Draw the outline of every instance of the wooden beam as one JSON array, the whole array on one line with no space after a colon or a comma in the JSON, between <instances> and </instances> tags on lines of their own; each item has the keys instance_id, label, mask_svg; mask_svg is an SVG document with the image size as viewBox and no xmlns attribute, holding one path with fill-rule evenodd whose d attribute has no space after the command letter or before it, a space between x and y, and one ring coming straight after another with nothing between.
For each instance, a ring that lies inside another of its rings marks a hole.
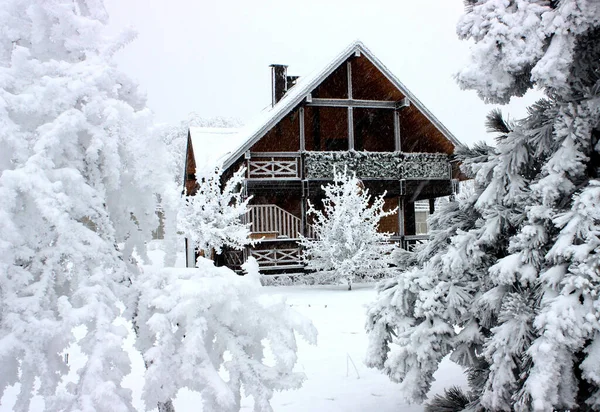
<instances>
[{"instance_id":1,"label":"wooden beam","mask_svg":"<svg viewBox=\"0 0 600 412\"><path fill-rule=\"evenodd\" d=\"M304 109L302 106L299 110L299 123L300 143L300 151L305 151L305 125L304 120L305 122L305 116Z\"/></svg>"},{"instance_id":2,"label":"wooden beam","mask_svg":"<svg viewBox=\"0 0 600 412\"><path fill-rule=\"evenodd\" d=\"M394 110L394 133L395 147L395 151L400 152L401 150L401 141L400 120L400 114L398 110Z\"/></svg>"},{"instance_id":3,"label":"wooden beam","mask_svg":"<svg viewBox=\"0 0 600 412\"><path fill-rule=\"evenodd\" d=\"M346 107L369 108L393 109L397 109L397 102L391 101L366 100L348 99L332 99L316 98L312 98L309 103L307 99L307 106L336 107Z\"/></svg>"},{"instance_id":4,"label":"wooden beam","mask_svg":"<svg viewBox=\"0 0 600 412\"><path fill-rule=\"evenodd\" d=\"M250 159L250 155L252 159L266 157L294 157L292 158L300 157L300 153L296 152L247 152L251 154L246 158Z\"/></svg>"},{"instance_id":5,"label":"wooden beam","mask_svg":"<svg viewBox=\"0 0 600 412\"><path fill-rule=\"evenodd\" d=\"M353 107L348 107L348 150L354 150L354 130L353 111Z\"/></svg>"},{"instance_id":6,"label":"wooden beam","mask_svg":"<svg viewBox=\"0 0 600 412\"><path fill-rule=\"evenodd\" d=\"M398 199L398 212L397 210L398 216L398 236L402 237L405 235L404 224L404 196L399 196Z\"/></svg>"},{"instance_id":7,"label":"wooden beam","mask_svg":"<svg viewBox=\"0 0 600 412\"><path fill-rule=\"evenodd\" d=\"M352 90L352 69L351 62L349 59L347 62L347 75L348 95L348 99L353 99Z\"/></svg>"},{"instance_id":8,"label":"wooden beam","mask_svg":"<svg viewBox=\"0 0 600 412\"><path fill-rule=\"evenodd\" d=\"M416 235L416 228L415 209L414 202L410 202L405 196L404 201L403 209L404 215L404 235L408 236L412 235Z\"/></svg>"}]
</instances>

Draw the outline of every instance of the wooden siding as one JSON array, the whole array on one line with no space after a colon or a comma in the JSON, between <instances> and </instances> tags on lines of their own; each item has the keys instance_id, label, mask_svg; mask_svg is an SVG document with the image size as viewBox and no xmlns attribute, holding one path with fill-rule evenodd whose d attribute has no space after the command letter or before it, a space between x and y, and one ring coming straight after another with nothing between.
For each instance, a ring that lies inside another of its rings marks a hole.
<instances>
[{"instance_id":1,"label":"wooden siding","mask_svg":"<svg viewBox=\"0 0 600 412\"><path fill-rule=\"evenodd\" d=\"M282 152L300 151L300 131L299 110L294 110L286 116L262 137L256 144L252 146L251 151L258 152Z\"/></svg>"}]
</instances>

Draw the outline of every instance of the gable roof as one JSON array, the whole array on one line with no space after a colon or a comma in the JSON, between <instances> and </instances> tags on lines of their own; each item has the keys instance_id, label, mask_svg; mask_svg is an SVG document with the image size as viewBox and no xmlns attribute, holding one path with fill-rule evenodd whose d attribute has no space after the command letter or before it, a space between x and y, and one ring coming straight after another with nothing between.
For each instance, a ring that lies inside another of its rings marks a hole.
<instances>
[{"instance_id":1,"label":"gable roof","mask_svg":"<svg viewBox=\"0 0 600 412\"><path fill-rule=\"evenodd\" d=\"M445 137L456 146L462 146L462 144L416 97L382 64L362 42L355 41L347 47L334 59L321 70L306 76L300 77L296 84L290 89L276 105L264 112L261 116L248 126L240 130L235 138L240 144L236 149L227 154L223 161L223 168L228 168L285 116L299 104L337 68L354 54L358 52L367 57L376 68L383 73L386 78L433 124L434 124Z\"/></svg>"}]
</instances>

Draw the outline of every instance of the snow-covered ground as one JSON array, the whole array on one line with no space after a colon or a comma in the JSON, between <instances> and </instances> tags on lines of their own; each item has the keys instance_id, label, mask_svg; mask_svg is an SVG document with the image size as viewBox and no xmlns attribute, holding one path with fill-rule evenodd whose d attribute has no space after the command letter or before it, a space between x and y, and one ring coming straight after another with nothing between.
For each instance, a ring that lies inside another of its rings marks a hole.
<instances>
[{"instance_id":1,"label":"snow-covered ground","mask_svg":"<svg viewBox=\"0 0 600 412\"><path fill-rule=\"evenodd\" d=\"M397 386L379 371L367 368L363 362L367 345L367 336L364 329L365 317L365 305L373 300L376 295L373 284L356 284L351 292L344 286L265 286L266 293L284 295L290 305L313 321L319 333L317 346L313 346L299 339L299 359L297 368L306 374L307 378L302 388L294 391L277 392L273 397L272 406L275 411L294 412L351 411L406 412L422 411L423 407L419 405L407 405L400 396ZM453 385L466 386L466 379L460 367L445 358L435 376L436 380L430 393L441 393L445 387ZM124 385L132 389L135 407L140 411L146 410L141 398L144 366L140 354L131 349L132 373L125 378ZM201 411L201 399L199 395L182 389L174 401L176 412ZM5 394L0 405L0 412L11 412L15 394L15 389ZM252 411L252 399L242 399L242 411ZM162 250L154 250L149 254L156 264L162 257ZM33 402L31 411L42 411L43 402L38 398ZM76 351L70 354L69 361L72 365L78 361ZM131 348L133 343L133 334L126 344ZM182 264L183 257L178 256L178 264Z\"/></svg>"},{"instance_id":2,"label":"snow-covered ground","mask_svg":"<svg viewBox=\"0 0 600 412\"><path fill-rule=\"evenodd\" d=\"M308 375L302 389L275 393L272 404L275 411L292 412L323 412L328 411L353 412L377 410L379 412L416 412L424 410L421 405L407 405L398 393L397 386L379 371L367 368L363 362L367 345L367 336L364 329L365 315L365 304L373 300L376 294L373 285L356 284L354 290L348 291L346 286L291 286L267 287L268 293L280 294L287 297L288 303L313 321L319 332L317 346L312 346L300 340L298 368ZM443 393L443 388L453 385L466 385L466 379L460 367L445 358L435 376L436 380L432 387L431 393ZM177 412L197 411L201 401L199 396L188 391L181 391L175 402ZM252 411L251 399L242 400L242 411Z\"/></svg>"}]
</instances>

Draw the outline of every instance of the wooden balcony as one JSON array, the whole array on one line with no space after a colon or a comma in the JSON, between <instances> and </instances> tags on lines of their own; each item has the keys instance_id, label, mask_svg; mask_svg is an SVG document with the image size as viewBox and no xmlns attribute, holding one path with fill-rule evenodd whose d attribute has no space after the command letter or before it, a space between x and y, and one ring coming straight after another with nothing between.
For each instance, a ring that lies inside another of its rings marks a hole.
<instances>
[{"instance_id":1,"label":"wooden balcony","mask_svg":"<svg viewBox=\"0 0 600 412\"><path fill-rule=\"evenodd\" d=\"M355 171L358 177L364 179L417 180L452 180L452 170L448 155L441 153L370 152L352 151L322 152L312 151L302 152L264 152L247 153L246 157L247 167L247 178L251 180L298 180L302 179L327 180L333 178L333 168L343 171L346 166L349 171Z\"/></svg>"},{"instance_id":2,"label":"wooden balcony","mask_svg":"<svg viewBox=\"0 0 600 412\"><path fill-rule=\"evenodd\" d=\"M300 179L300 154L292 152L290 153L280 152L282 153L248 153L246 157L247 165L247 179Z\"/></svg>"}]
</instances>

